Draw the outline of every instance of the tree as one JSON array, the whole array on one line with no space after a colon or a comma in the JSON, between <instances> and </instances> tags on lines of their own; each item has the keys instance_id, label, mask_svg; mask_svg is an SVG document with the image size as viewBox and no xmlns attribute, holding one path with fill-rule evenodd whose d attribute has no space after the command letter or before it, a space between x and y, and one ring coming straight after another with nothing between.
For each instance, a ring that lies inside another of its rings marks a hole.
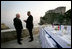
<instances>
[{"instance_id":1,"label":"tree","mask_svg":"<svg viewBox=\"0 0 72 49\"><path fill-rule=\"evenodd\" d=\"M66 24L71 25L71 9L69 10L66 12L65 11L65 16Z\"/></svg>"}]
</instances>

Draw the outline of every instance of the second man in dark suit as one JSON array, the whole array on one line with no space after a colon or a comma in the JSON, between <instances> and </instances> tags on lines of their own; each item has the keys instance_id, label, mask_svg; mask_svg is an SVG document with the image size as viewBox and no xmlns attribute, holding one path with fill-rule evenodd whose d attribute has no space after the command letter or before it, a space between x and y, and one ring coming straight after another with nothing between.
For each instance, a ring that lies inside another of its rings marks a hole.
<instances>
[{"instance_id":1,"label":"second man in dark suit","mask_svg":"<svg viewBox=\"0 0 72 49\"><path fill-rule=\"evenodd\" d=\"M33 26L33 17L30 12L29 10L27 13L28 17L29 16L27 20L23 20L26 22L26 28L28 29L30 37L28 37L32 39L28 42L34 41L33 40L33 36L32 32Z\"/></svg>"}]
</instances>

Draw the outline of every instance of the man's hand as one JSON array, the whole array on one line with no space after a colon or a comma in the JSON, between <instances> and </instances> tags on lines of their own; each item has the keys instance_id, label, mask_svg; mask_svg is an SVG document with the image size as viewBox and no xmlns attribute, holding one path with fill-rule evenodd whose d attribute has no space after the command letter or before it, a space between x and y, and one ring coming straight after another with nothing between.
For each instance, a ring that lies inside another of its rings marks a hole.
<instances>
[{"instance_id":1,"label":"man's hand","mask_svg":"<svg viewBox=\"0 0 72 49\"><path fill-rule=\"evenodd\" d=\"M26 20L22 20L25 22L26 22Z\"/></svg>"}]
</instances>

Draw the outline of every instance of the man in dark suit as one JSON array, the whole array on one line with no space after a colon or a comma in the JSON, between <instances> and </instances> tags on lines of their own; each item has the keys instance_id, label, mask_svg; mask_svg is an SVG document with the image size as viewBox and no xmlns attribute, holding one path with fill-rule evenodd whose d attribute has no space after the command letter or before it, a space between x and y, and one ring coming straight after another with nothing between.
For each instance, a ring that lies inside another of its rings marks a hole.
<instances>
[{"instance_id":1,"label":"man in dark suit","mask_svg":"<svg viewBox=\"0 0 72 49\"><path fill-rule=\"evenodd\" d=\"M23 27L22 24L21 20L18 18L20 18L20 14L16 14L16 18L13 19L14 23L14 26L16 30L17 34L17 41L19 44L23 44L19 41L21 41L21 35Z\"/></svg>"},{"instance_id":2,"label":"man in dark suit","mask_svg":"<svg viewBox=\"0 0 72 49\"><path fill-rule=\"evenodd\" d=\"M29 16L27 20L23 20L26 22L26 28L28 29L30 37L28 37L32 39L28 42L34 41L33 40L33 36L32 32L33 26L33 17L30 12L29 10L27 13L28 17Z\"/></svg>"}]
</instances>

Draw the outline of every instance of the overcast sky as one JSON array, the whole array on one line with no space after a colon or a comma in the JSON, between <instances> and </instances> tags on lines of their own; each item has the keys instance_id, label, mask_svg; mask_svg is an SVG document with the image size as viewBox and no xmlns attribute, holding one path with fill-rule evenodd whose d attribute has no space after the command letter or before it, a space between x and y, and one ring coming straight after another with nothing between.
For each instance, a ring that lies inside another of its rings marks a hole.
<instances>
[{"instance_id":1,"label":"overcast sky","mask_svg":"<svg viewBox=\"0 0 72 49\"><path fill-rule=\"evenodd\" d=\"M1 1L1 23L6 23L6 25L7 25L11 28L13 28L13 18L15 17L16 13L20 13L21 17L20 19L22 20L23 24L23 26L25 26L25 22L24 24L23 20L27 19L28 15L27 17L27 11L31 11L32 16L33 14L34 21L34 25L37 25L40 20L40 17L45 15L45 12L49 10L54 9L58 7L62 6L66 7L66 11L70 9L71 9L71 1Z\"/></svg>"}]
</instances>

